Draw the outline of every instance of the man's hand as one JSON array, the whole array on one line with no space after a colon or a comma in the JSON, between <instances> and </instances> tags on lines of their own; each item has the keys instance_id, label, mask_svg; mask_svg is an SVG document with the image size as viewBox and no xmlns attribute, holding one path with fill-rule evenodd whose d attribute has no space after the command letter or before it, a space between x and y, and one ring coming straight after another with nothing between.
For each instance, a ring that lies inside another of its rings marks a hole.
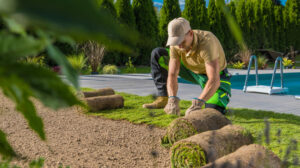
<instances>
[{"instance_id":1,"label":"man's hand","mask_svg":"<svg viewBox=\"0 0 300 168\"><path fill-rule=\"evenodd\" d=\"M178 97L172 96L174 97L169 97L168 100L168 102L164 109L164 111L168 114L174 114L180 116L180 110L179 103L180 99Z\"/></svg>"},{"instance_id":2,"label":"man's hand","mask_svg":"<svg viewBox=\"0 0 300 168\"><path fill-rule=\"evenodd\" d=\"M202 109L202 107L205 103L205 101L201 99L193 99L192 101L192 105L186 110L185 115L185 116L189 115L192 111L194 111Z\"/></svg>"}]
</instances>

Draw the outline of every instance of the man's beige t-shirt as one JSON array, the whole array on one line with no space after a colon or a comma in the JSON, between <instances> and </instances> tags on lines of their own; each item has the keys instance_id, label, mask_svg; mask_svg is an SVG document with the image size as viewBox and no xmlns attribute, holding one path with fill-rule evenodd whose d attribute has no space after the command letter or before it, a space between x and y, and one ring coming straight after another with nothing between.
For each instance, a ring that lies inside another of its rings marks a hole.
<instances>
[{"instance_id":1,"label":"man's beige t-shirt","mask_svg":"<svg viewBox=\"0 0 300 168\"><path fill-rule=\"evenodd\" d=\"M210 62L217 59L219 60L220 71L221 71L226 68L227 65L225 56L224 51L219 41L216 36L212 33L208 31L197 30L193 30L194 34L194 39L192 43L192 49L188 52L179 48L178 46L171 46L170 49L170 57L172 58L181 59L186 68L187 68L195 73L200 74L206 74L205 64L206 62Z\"/></svg>"}]
</instances>

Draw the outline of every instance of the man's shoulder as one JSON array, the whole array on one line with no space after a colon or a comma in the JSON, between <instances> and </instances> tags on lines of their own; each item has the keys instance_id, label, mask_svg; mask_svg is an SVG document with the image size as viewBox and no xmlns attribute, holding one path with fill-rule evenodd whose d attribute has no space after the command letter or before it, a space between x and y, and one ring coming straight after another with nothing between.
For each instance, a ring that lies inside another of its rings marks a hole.
<instances>
[{"instance_id":1,"label":"man's shoulder","mask_svg":"<svg viewBox=\"0 0 300 168\"><path fill-rule=\"evenodd\" d=\"M205 37L214 36L214 34L213 33L209 31L196 29L197 30L193 30L194 33L198 36L203 37L201 38Z\"/></svg>"}]
</instances>

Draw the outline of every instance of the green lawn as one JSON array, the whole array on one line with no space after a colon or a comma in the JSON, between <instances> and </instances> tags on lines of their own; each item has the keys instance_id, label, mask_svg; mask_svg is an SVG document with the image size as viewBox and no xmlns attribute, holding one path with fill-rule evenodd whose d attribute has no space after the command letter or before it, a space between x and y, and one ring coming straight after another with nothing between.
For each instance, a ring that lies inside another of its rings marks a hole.
<instances>
[{"instance_id":1,"label":"green lawn","mask_svg":"<svg viewBox=\"0 0 300 168\"><path fill-rule=\"evenodd\" d=\"M300 142L300 116L291 115L287 114L280 114L272 112L266 111L261 111L246 109L229 109L230 113L226 116L235 124L240 125L249 130L255 138L255 143L261 144L269 148L275 153L283 160L285 155L289 146L291 148L295 140ZM165 128L169 125L169 123L178 117L174 115L166 115L162 109L150 110L142 108L142 104L150 102L153 100L153 96L140 96L123 93L117 93L123 96L125 100L125 104L124 108L112 110L105 110L100 112L94 113L88 113L88 115L99 116L116 120L127 120L133 123L138 124L144 124L153 125L158 127ZM189 101L180 101L181 113L182 117L186 109L190 106L191 102ZM299 148L296 153L293 149L288 158L289 158L290 163L293 159L293 155L297 156L299 161L300 153L300 146L298 142L298 145L293 145ZM270 140L269 146L266 142L268 136ZM264 129L268 128L268 124L270 129ZM88 88L83 90L89 90Z\"/></svg>"},{"instance_id":2,"label":"green lawn","mask_svg":"<svg viewBox=\"0 0 300 168\"><path fill-rule=\"evenodd\" d=\"M150 66L136 66L135 69L136 67L136 72L134 73L150 73L151 71L151 70ZM119 67L121 75L122 74L127 73L125 70L126 70L126 67Z\"/></svg>"}]
</instances>

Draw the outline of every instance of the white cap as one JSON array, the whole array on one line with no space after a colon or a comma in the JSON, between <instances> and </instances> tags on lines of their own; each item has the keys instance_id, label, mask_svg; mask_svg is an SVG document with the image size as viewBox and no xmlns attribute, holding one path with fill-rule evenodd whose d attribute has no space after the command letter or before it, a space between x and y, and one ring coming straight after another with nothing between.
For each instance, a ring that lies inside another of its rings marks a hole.
<instances>
[{"instance_id":1,"label":"white cap","mask_svg":"<svg viewBox=\"0 0 300 168\"><path fill-rule=\"evenodd\" d=\"M168 27L168 40L166 46L172 46L179 45L184 39L186 33L190 30L191 30L190 23L185 19L181 17L180 18L176 18L169 22Z\"/></svg>"}]
</instances>

